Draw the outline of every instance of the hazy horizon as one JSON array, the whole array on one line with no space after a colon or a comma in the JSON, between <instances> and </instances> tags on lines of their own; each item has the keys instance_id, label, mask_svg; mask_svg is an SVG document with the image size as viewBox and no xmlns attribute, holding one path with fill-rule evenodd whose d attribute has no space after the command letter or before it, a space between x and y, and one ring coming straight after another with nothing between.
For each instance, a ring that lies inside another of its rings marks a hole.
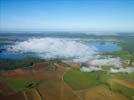
<instances>
[{"instance_id":1,"label":"hazy horizon","mask_svg":"<svg viewBox=\"0 0 134 100\"><path fill-rule=\"evenodd\" d=\"M39 1L31 0L25 0L21 1L15 0L1 0L0 3L0 13L1 11L0 18L0 30L3 31L106 31L111 32L109 31L116 32L134 32L134 20L132 20L134 17L134 12L133 14L134 8L134 1L130 0L109 0L111 1L103 0L89 0L91 1L85 0L86 1L80 0L75 1L71 0L37 0Z\"/></svg>"}]
</instances>

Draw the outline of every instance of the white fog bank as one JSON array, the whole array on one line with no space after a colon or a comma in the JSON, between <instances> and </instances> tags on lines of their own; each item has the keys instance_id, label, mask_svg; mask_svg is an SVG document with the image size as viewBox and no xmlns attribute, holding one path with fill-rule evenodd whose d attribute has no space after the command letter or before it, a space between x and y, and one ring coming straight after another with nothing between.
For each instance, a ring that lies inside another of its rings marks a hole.
<instances>
[{"instance_id":1,"label":"white fog bank","mask_svg":"<svg viewBox=\"0 0 134 100\"><path fill-rule=\"evenodd\" d=\"M110 70L111 73L116 73L120 72L125 73L130 73L134 72L134 68L132 67L122 68L122 67L118 69L112 68Z\"/></svg>"},{"instance_id":2,"label":"white fog bank","mask_svg":"<svg viewBox=\"0 0 134 100\"><path fill-rule=\"evenodd\" d=\"M108 57L110 58L99 59L95 59L89 62L90 65L97 66L110 65L117 67L120 67L121 65L121 63L120 58L112 58Z\"/></svg>"},{"instance_id":3,"label":"white fog bank","mask_svg":"<svg viewBox=\"0 0 134 100\"><path fill-rule=\"evenodd\" d=\"M112 65L114 68L112 68L108 71L112 73L121 72L128 72L126 73L134 72L134 68L123 68L121 64L120 58L113 58L109 57L105 58L99 58L101 57L95 46L87 45L79 41L76 41L72 39L60 38L34 38L21 42L16 42L15 45L12 45L7 48L8 51L16 52L21 53L28 53L28 52L36 54L37 56L42 58L45 59L61 59L66 60L64 59L70 60L76 62L82 62L87 63L87 66L82 66L80 69L81 71L86 72L90 72L94 71L103 70L102 66L105 65ZM115 67L117 69L114 69Z\"/></svg>"},{"instance_id":4,"label":"white fog bank","mask_svg":"<svg viewBox=\"0 0 134 100\"><path fill-rule=\"evenodd\" d=\"M112 58L108 57L110 58L105 59L107 58L103 59L101 59L97 58L92 60L88 62L87 66L83 66L79 69L83 72L90 72L102 70L102 71L106 71L105 68L103 70L103 66L108 67L107 72L114 73L120 73L118 72L123 73L130 73L134 72L134 68L132 67L124 67L122 66L120 58Z\"/></svg>"},{"instance_id":5,"label":"white fog bank","mask_svg":"<svg viewBox=\"0 0 134 100\"><path fill-rule=\"evenodd\" d=\"M74 61L81 61L79 62L88 61L90 59L94 58L97 53L97 50L95 46L88 46L80 42L72 40L57 38L32 38L34 39L30 39L22 42L18 42L14 45L9 47L8 49L9 51L25 53L26 52L30 52L34 53L38 56L45 59L58 58L69 58L67 59L71 58Z\"/></svg>"},{"instance_id":6,"label":"white fog bank","mask_svg":"<svg viewBox=\"0 0 134 100\"><path fill-rule=\"evenodd\" d=\"M85 67L83 66L80 70L80 71L85 72L90 72L102 70L101 67L89 66L91 67Z\"/></svg>"}]
</instances>

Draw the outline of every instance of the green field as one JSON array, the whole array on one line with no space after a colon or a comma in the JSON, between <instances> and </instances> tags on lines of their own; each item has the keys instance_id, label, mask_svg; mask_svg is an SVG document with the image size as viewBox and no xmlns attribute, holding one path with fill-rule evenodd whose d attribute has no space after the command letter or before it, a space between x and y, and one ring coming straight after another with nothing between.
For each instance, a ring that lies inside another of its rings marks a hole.
<instances>
[{"instance_id":1,"label":"green field","mask_svg":"<svg viewBox=\"0 0 134 100\"><path fill-rule=\"evenodd\" d=\"M116 79L117 80L134 80L133 77L134 77L134 73L129 74L125 73L115 73L115 74L103 72L104 71L92 72L80 72L82 71L71 69L73 70L68 71L64 76L64 81L75 90L85 89L95 86L102 84L103 84L109 87L111 90L112 91L118 92L127 97L130 99L132 99L134 95L134 87L130 88L116 82L112 81L112 80Z\"/></svg>"},{"instance_id":2,"label":"green field","mask_svg":"<svg viewBox=\"0 0 134 100\"><path fill-rule=\"evenodd\" d=\"M134 88L129 88L123 85L119 84L115 82L111 82L110 87L111 90L117 92L118 92L128 97L128 98L134 100L131 98L134 98Z\"/></svg>"},{"instance_id":3,"label":"green field","mask_svg":"<svg viewBox=\"0 0 134 100\"><path fill-rule=\"evenodd\" d=\"M33 88L37 86L38 84L39 83L34 80L30 79L5 79L4 81L7 86L12 90L15 92L25 91L25 90Z\"/></svg>"},{"instance_id":4,"label":"green field","mask_svg":"<svg viewBox=\"0 0 134 100\"><path fill-rule=\"evenodd\" d=\"M70 85L73 89L82 89L94 86L101 84L101 81L99 79L101 74L103 74L103 72L94 72L88 73L82 72L78 70L72 69L74 70L71 70L65 74L64 79L64 81Z\"/></svg>"}]
</instances>

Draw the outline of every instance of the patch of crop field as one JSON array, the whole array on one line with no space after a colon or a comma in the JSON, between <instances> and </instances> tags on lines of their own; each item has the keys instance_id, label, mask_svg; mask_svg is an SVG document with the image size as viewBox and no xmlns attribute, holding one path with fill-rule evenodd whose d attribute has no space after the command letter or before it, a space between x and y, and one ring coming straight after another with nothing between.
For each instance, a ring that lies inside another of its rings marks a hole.
<instances>
[{"instance_id":1,"label":"patch of crop field","mask_svg":"<svg viewBox=\"0 0 134 100\"><path fill-rule=\"evenodd\" d=\"M31 79L39 81L45 80L54 79L56 78L56 74L59 72L55 71L56 72L49 71L39 70L41 71L37 70L32 70L20 69L16 69L16 70L8 72L2 73L0 77L4 78L19 79Z\"/></svg>"},{"instance_id":2,"label":"patch of crop field","mask_svg":"<svg viewBox=\"0 0 134 100\"><path fill-rule=\"evenodd\" d=\"M100 78L101 74L105 74L104 73L100 71L96 72L92 72L88 73L82 72L78 70L74 70L76 69L72 70L71 70L67 72L64 76L64 81L68 84L74 89L83 89L87 88L101 84Z\"/></svg>"},{"instance_id":3,"label":"patch of crop field","mask_svg":"<svg viewBox=\"0 0 134 100\"><path fill-rule=\"evenodd\" d=\"M46 87L42 87L38 88L40 93L41 93L42 96L44 100L81 100L83 99L79 99L81 98L73 92L72 88L71 88L66 84L62 81L55 81L54 83Z\"/></svg>"},{"instance_id":4,"label":"patch of crop field","mask_svg":"<svg viewBox=\"0 0 134 100\"><path fill-rule=\"evenodd\" d=\"M58 68L58 70L53 72L54 71L47 71L41 70L43 71L39 70L41 71L37 70L34 70L30 69L32 70L22 69L18 69L11 71L2 73L0 77L2 80L3 83L4 81L4 85L7 85L4 87L10 87L8 88L13 91L13 93L15 92L24 91L30 88L33 88L39 86L39 87L46 86L50 84L54 81L58 79L58 80L62 80L61 79L63 75L63 72L61 71L57 71L61 68ZM3 92L4 91L8 91L6 90L8 89L4 88L5 89L1 91ZM7 92L4 93L7 94ZM3 84L2 87L3 88Z\"/></svg>"},{"instance_id":5,"label":"patch of crop field","mask_svg":"<svg viewBox=\"0 0 134 100\"><path fill-rule=\"evenodd\" d=\"M65 70L71 67L65 63L54 63L54 64L57 68L57 70L63 71L67 71Z\"/></svg>"},{"instance_id":6,"label":"patch of crop field","mask_svg":"<svg viewBox=\"0 0 134 100\"><path fill-rule=\"evenodd\" d=\"M122 80L122 83L126 84L131 87L134 88L134 80Z\"/></svg>"},{"instance_id":7,"label":"patch of crop field","mask_svg":"<svg viewBox=\"0 0 134 100\"><path fill-rule=\"evenodd\" d=\"M55 83L57 80L45 80L41 82L40 82L38 86L38 88L42 87L46 87L51 85Z\"/></svg>"},{"instance_id":8,"label":"patch of crop field","mask_svg":"<svg viewBox=\"0 0 134 100\"><path fill-rule=\"evenodd\" d=\"M123 81L119 80L111 80L110 84L109 82L110 86L110 88L113 92L114 91L118 92L124 95L130 99L134 100L132 99L134 99L134 89L133 85L127 82L127 83Z\"/></svg>"},{"instance_id":9,"label":"patch of crop field","mask_svg":"<svg viewBox=\"0 0 134 100\"><path fill-rule=\"evenodd\" d=\"M64 61L64 63L68 65L70 67L74 68L79 69L81 65L82 64L78 62L74 62Z\"/></svg>"},{"instance_id":10,"label":"patch of crop field","mask_svg":"<svg viewBox=\"0 0 134 100\"><path fill-rule=\"evenodd\" d=\"M32 78L33 76L36 72L37 71L26 69L17 69L15 70L9 71L1 73L1 77L4 78L2 77L7 78L20 79Z\"/></svg>"},{"instance_id":11,"label":"patch of crop field","mask_svg":"<svg viewBox=\"0 0 134 100\"><path fill-rule=\"evenodd\" d=\"M38 82L34 81L36 80L26 79L5 79L4 81L7 86L16 93L22 91L28 90L29 89L34 88L38 86Z\"/></svg>"},{"instance_id":12,"label":"patch of crop field","mask_svg":"<svg viewBox=\"0 0 134 100\"><path fill-rule=\"evenodd\" d=\"M134 81L134 73L105 73L107 72L104 73L100 75L100 79L102 83L107 83L112 79L126 80L129 81Z\"/></svg>"},{"instance_id":13,"label":"patch of crop field","mask_svg":"<svg viewBox=\"0 0 134 100\"><path fill-rule=\"evenodd\" d=\"M1 78L0 81L0 95L9 95L13 93L13 91L6 86L6 85L2 80Z\"/></svg>"},{"instance_id":14,"label":"patch of crop field","mask_svg":"<svg viewBox=\"0 0 134 100\"><path fill-rule=\"evenodd\" d=\"M110 86L108 87L113 91L118 92L131 99L134 98L133 95L134 97L134 84L133 86L134 81L133 76L134 78L134 73L128 73L130 74L126 73L117 73L111 74L113 73L106 73L108 74L103 74L100 79L102 82L102 83L108 85L106 86Z\"/></svg>"},{"instance_id":15,"label":"patch of crop field","mask_svg":"<svg viewBox=\"0 0 134 100\"><path fill-rule=\"evenodd\" d=\"M134 73L129 73L131 74L125 73L108 73L100 71L96 72L90 72L84 73L86 72L81 72L78 70L71 70L67 72L64 76L64 80L68 85L72 87L72 89L77 90L89 88L89 89L98 85L103 84L107 85L109 88L110 89L115 92L119 93L131 99L134 98L133 95L134 97L134 89L133 85L134 81L133 76L134 78ZM120 82L120 83L116 81L112 81L114 80L119 80Z\"/></svg>"},{"instance_id":16,"label":"patch of crop field","mask_svg":"<svg viewBox=\"0 0 134 100\"><path fill-rule=\"evenodd\" d=\"M20 93L12 94L13 95L0 96L0 100L26 100L22 92L18 92Z\"/></svg>"},{"instance_id":17,"label":"patch of crop field","mask_svg":"<svg viewBox=\"0 0 134 100\"><path fill-rule=\"evenodd\" d=\"M60 64L62 66L67 67L71 67L69 64L62 62L57 63Z\"/></svg>"},{"instance_id":18,"label":"patch of crop field","mask_svg":"<svg viewBox=\"0 0 134 100\"><path fill-rule=\"evenodd\" d=\"M84 100L130 100L128 98L124 96L119 93L114 92L110 90L107 86L103 85L98 85L100 86L96 86L88 89L76 91L77 95L81 96L83 99Z\"/></svg>"},{"instance_id":19,"label":"patch of crop field","mask_svg":"<svg viewBox=\"0 0 134 100\"><path fill-rule=\"evenodd\" d=\"M134 73L115 73L111 75L113 76L111 77L123 80L134 80Z\"/></svg>"},{"instance_id":20,"label":"patch of crop field","mask_svg":"<svg viewBox=\"0 0 134 100\"><path fill-rule=\"evenodd\" d=\"M48 71L55 72L57 68L55 67L57 66L51 66L49 67L44 69L44 71Z\"/></svg>"}]
</instances>

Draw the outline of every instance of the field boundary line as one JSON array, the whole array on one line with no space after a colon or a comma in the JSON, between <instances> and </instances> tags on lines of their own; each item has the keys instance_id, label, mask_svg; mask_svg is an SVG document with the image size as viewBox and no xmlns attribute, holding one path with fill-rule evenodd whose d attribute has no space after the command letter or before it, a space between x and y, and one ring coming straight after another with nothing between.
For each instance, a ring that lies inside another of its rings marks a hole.
<instances>
[{"instance_id":1,"label":"field boundary line","mask_svg":"<svg viewBox=\"0 0 134 100\"><path fill-rule=\"evenodd\" d=\"M28 100L28 98L25 92L23 92L25 100Z\"/></svg>"}]
</instances>

